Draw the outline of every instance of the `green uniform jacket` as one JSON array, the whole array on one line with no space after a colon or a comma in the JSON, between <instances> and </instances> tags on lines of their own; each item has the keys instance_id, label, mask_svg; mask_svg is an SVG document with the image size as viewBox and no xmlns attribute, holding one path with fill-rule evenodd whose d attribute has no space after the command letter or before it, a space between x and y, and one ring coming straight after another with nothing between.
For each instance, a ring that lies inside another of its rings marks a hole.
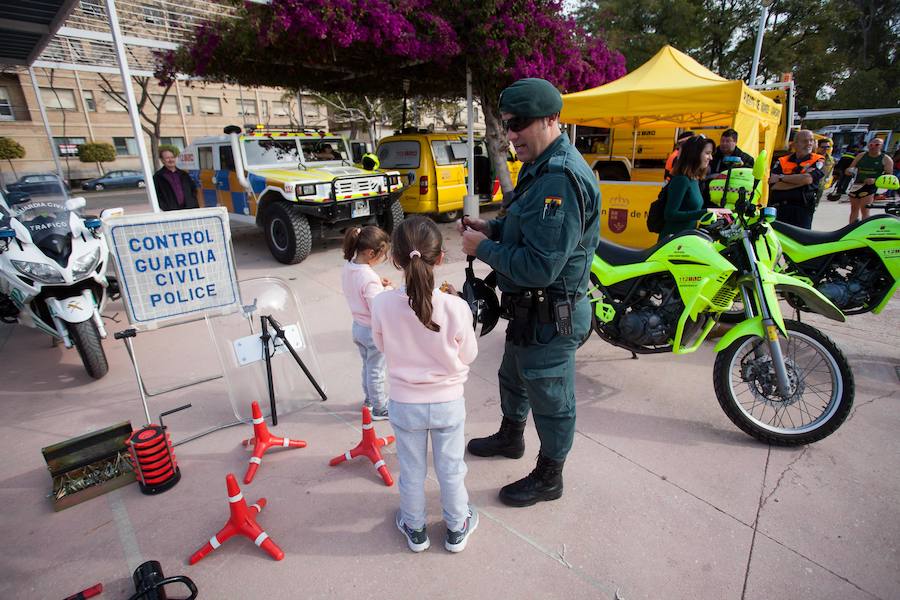
<instances>
[{"instance_id":1,"label":"green uniform jacket","mask_svg":"<svg viewBox=\"0 0 900 600\"><path fill-rule=\"evenodd\" d=\"M505 216L490 221L490 239L481 242L476 249L477 257L497 271L499 288L505 293L516 293L529 288L547 288L554 294L584 295L587 289L591 261L599 241L600 191L594 174L564 132L534 161L525 165L520 172L512 201ZM585 222L583 230L578 191L566 172L574 176L584 200Z\"/></svg>"}]
</instances>

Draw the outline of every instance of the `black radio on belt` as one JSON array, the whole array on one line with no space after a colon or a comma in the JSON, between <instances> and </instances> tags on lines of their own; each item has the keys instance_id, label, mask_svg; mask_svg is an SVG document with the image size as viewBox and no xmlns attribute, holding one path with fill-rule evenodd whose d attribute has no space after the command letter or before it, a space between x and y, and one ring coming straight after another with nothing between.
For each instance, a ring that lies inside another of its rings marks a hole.
<instances>
[{"instance_id":1,"label":"black radio on belt","mask_svg":"<svg viewBox=\"0 0 900 600\"><path fill-rule=\"evenodd\" d=\"M569 336L573 334L572 325L572 305L568 297L556 300L553 304L553 311L557 330L560 336Z\"/></svg>"}]
</instances>

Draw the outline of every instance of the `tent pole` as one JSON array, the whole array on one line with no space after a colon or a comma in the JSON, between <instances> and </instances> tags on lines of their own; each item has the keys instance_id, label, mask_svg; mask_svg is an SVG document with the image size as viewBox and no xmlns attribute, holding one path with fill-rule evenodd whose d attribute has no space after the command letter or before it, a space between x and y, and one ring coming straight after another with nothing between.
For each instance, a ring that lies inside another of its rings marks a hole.
<instances>
[{"instance_id":1,"label":"tent pole","mask_svg":"<svg viewBox=\"0 0 900 600\"><path fill-rule=\"evenodd\" d=\"M467 163L468 167L467 188L467 193L464 200L464 214L472 218L479 218L479 205L478 198L474 192L475 165L474 156L474 132L473 123L474 119L471 75L471 71L467 64L466 75L467 121Z\"/></svg>"},{"instance_id":2,"label":"tent pole","mask_svg":"<svg viewBox=\"0 0 900 600\"><path fill-rule=\"evenodd\" d=\"M123 85L123 89L127 100L128 110L142 167L147 184L144 188L148 196L153 212L162 212L159 206L153 179L154 172L152 168L146 146L131 78L131 74L126 55L116 8L114 0L106 0L106 5L111 35L113 39Z\"/></svg>"},{"instance_id":3,"label":"tent pole","mask_svg":"<svg viewBox=\"0 0 900 600\"><path fill-rule=\"evenodd\" d=\"M631 163L632 169L636 168L635 167L636 153L636 144L638 128L638 119L633 120L633 141Z\"/></svg>"}]
</instances>

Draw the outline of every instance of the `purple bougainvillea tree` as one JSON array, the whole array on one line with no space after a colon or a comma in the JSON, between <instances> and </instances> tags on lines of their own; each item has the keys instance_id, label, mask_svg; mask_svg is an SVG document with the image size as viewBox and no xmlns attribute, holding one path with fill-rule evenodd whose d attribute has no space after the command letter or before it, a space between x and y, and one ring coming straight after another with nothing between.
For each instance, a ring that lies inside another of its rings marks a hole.
<instances>
[{"instance_id":1,"label":"purple bougainvillea tree","mask_svg":"<svg viewBox=\"0 0 900 600\"><path fill-rule=\"evenodd\" d=\"M199 26L192 44L159 58L159 74L161 81L179 71L209 80L313 90L320 92L349 92L401 97L404 79L409 82L410 95L455 98L465 95L465 69L471 70L474 94L482 101L489 148L504 192L513 188L505 161L507 143L499 122L497 106L500 90L521 77L544 77L564 92L580 91L620 77L625 73L623 56L608 49L603 39L588 34L564 13L561 0L458 0L454 2L423 0L273 0L270 4L238 3L233 13Z\"/></svg>"}]
</instances>

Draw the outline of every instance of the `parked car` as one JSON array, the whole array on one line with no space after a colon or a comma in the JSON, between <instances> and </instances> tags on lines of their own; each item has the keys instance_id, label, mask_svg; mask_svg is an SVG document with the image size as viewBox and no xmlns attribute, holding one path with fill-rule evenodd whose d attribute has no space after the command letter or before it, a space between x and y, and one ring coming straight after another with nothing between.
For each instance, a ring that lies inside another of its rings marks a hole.
<instances>
[{"instance_id":1,"label":"parked car","mask_svg":"<svg viewBox=\"0 0 900 600\"><path fill-rule=\"evenodd\" d=\"M82 189L100 191L109 188L121 188L125 187L140 188L144 188L146 184L143 172L139 171L125 170L116 170L109 172L104 176L86 181L82 183Z\"/></svg>"},{"instance_id":2,"label":"parked car","mask_svg":"<svg viewBox=\"0 0 900 600\"><path fill-rule=\"evenodd\" d=\"M61 186L68 190L69 188L68 184L62 181L56 174L48 173L33 174L25 175L15 182L7 186L7 192L10 194L18 193L33 194L40 194L57 193Z\"/></svg>"},{"instance_id":3,"label":"parked car","mask_svg":"<svg viewBox=\"0 0 900 600\"><path fill-rule=\"evenodd\" d=\"M381 168L397 170L402 173L409 184L404 190L400 198L404 213L424 213L433 215L437 221L449 222L461 217L467 188L467 147L465 134L446 132L430 132L426 130L407 129L378 141L377 154ZM484 139L476 138L475 143L475 194L479 196L480 204L485 205L502 202L502 192L486 150ZM507 157L511 177L514 185L522 165L510 151Z\"/></svg>"}]
</instances>

